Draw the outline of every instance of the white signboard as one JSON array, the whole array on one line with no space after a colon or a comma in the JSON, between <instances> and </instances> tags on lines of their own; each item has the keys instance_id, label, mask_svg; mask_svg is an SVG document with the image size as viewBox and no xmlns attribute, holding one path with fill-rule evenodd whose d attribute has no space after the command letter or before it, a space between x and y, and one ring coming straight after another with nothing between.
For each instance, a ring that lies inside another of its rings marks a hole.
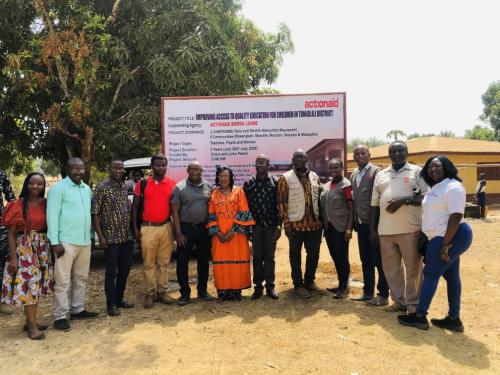
<instances>
[{"instance_id":1,"label":"white signboard","mask_svg":"<svg viewBox=\"0 0 500 375\"><path fill-rule=\"evenodd\" d=\"M251 176L256 156L262 153L267 155L271 162L271 172L280 174L289 169L293 152L300 148L307 152L309 159L309 167L324 178L327 172L327 161L334 156L345 160L346 138L345 93L327 93L321 94L214 97L174 97L162 98L162 131L164 152L168 159L168 175L178 181L186 177L186 168L190 161L197 159L204 168L204 177L213 183L216 165L224 165L232 168L238 185Z\"/></svg>"}]
</instances>

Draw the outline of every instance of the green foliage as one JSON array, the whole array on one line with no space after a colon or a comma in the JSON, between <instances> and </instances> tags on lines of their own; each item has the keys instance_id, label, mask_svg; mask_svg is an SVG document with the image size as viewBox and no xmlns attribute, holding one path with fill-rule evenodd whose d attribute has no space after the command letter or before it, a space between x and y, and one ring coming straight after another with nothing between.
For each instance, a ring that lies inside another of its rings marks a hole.
<instances>
[{"instance_id":1,"label":"green foliage","mask_svg":"<svg viewBox=\"0 0 500 375\"><path fill-rule=\"evenodd\" d=\"M386 134L386 138L396 140L406 138L406 133L401 130L399 130L395 129L390 131Z\"/></svg>"},{"instance_id":2,"label":"green foliage","mask_svg":"<svg viewBox=\"0 0 500 375\"><path fill-rule=\"evenodd\" d=\"M495 141L495 131L492 129L488 127L484 127L480 125L476 125L471 129L466 130L465 133L464 138L469 139L482 140L491 141Z\"/></svg>"},{"instance_id":3,"label":"green foliage","mask_svg":"<svg viewBox=\"0 0 500 375\"><path fill-rule=\"evenodd\" d=\"M16 175L8 173L8 175L11 185L13 191L16 198L18 198L21 192L24 181L26 177L26 174Z\"/></svg>"},{"instance_id":4,"label":"green foliage","mask_svg":"<svg viewBox=\"0 0 500 375\"><path fill-rule=\"evenodd\" d=\"M414 132L416 133L412 133L407 136L407 140L424 137L429 137L437 135L433 133L422 133Z\"/></svg>"},{"instance_id":5,"label":"green foliage","mask_svg":"<svg viewBox=\"0 0 500 375\"><path fill-rule=\"evenodd\" d=\"M81 156L86 164L88 180L92 164L103 170L112 156L130 158L148 155L158 150L161 144L160 97L166 96L228 95L254 93L263 83L271 84L276 80L284 55L293 51L290 32L284 24L274 33L264 33L238 13L242 2L235 0L183 0L81 1L35 0L31 2L5 0L0 3L0 11L7 21L2 20L1 57L0 85L6 88L0 95L1 102L10 101L8 106L2 106L2 117L7 119L10 131L22 134L15 141L29 140L23 145L21 154L41 156L62 163L70 156ZM4 137L11 148L13 136Z\"/></svg>"},{"instance_id":6,"label":"green foliage","mask_svg":"<svg viewBox=\"0 0 500 375\"><path fill-rule=\"evenodd\" d=\"M442 130L444 131L440 131L438 135L440 137L446 137L457 138L457 137L453 131L449 130Z\"/></svg>"},{"instance_id":7,"label":"green foliage","mask_svg":"<svg viewBox=\"0 0 500 375\"><path fill-rule=\"evenodd\" d=\"M89 180L89 184L91 187L93 189L97 187L97 185L109 177L109 174L107 170L98 170L97 168L93 168L91 172L91 175Z\"/></svg>"},{"instance_id":8,"label":"green foliage","mask_svg":"<svg viewBox=\"0 0 500 375\"><path fill-rule=\"evenodd\" d=\"M436 136L436 134L434 133L421 133L416 132L409 134L406 139L408 140L417 138L428 137ZM449 130L441 130L437 135L437 136L442 137L446 137L457 138L456 134L453 131Z\"/></svg>"},{"instance_id":9,"label":"green foliage","mask_svg":"<svg viewBox=\"0 0 500 375\"><path fill-rule=\"evenodd\" d=\"M280 91L276 89L269 87L259 87L252 89L250 92L251 95L275 95L280 94Z\"/></svg>"},{"instance_id":10,"label":"green foliage","mask_svg":"<svg viewBox=\"0 0 500 375\"><path fill-rule=\"evenodd\" d=\"M8 117L3 117L2 123L0 129L0 169L12 171L16 175L22 174L31 170L34 160L33 156L33 151L30 147L29 136L13 123L8 123Z\"/></svg>"},{"instance_id":11,"label":"green foliage","mask_svg":"<svg viewBox=\"0 0 500 375\"><path fill-rule=\"evenodd\" d=\"M369 148L375 147L386 143L385 141L376 137L372 137L365 139L361 138L357 137L359 138L353 138L348 141L347 146L347 152L352 152L354 148L358 145L362 144L367 146Z\"/></svg>"},{"instance_id":12,"label":"green foliage","mask_svg":"<svg viewBox=\"0 0 500 375\"><path fill-rule=\"evenodd\" d=\"M40 168L43 173L47 176L53 176L55 177L60 175L61 171L60 165L53 160L51 159L42 159L40 163Z\"/></svg>"},{"instance_id":13,"label":"green foliage","mask_svg":"<svg viewBox=\"0 0 500 375\"><path fill-rule=\"evenodd\" d=\"M0 4L0 10L2 17L0 33L0 169L17 174L22 174L31 170L33 164L34 156L41 151L41 145L40 138L44 131L43 126L33 120L34 107L25 105L33 95L33 90L26 90L23 86L17 87L10 82L13 77L20 79L22 71L13 68L19 61L14 56L23 48L25 41L31 33L30 28L31 21L34 16L34 10L28 2L13 0L3 0Z\"/></svg>"},{"instance_id":14,"label":"green foliage","mask_svg":"<svg viewBox=\"0 0 500 375\"><path fill-rule=\"evenodd\" d=\"M491 83L486 91L482 96L483 106L484 104L483 113L481 119L486 122L490 124L495 131L495 138L500 141L500 81L495 82Z\"/></svg>"}]
</instances>

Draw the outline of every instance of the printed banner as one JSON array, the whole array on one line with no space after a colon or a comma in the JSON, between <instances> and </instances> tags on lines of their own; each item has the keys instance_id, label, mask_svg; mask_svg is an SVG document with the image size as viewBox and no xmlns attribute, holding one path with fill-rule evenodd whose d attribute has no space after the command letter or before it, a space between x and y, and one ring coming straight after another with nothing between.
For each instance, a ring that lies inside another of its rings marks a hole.
<instances>
[{"instance_id":1,"label":"printed banner","mask_svg":"<svg viewBox=\"0 0 500 375\"><path fill-rule=\"evenodd\" d=\"M315 171L323 180L328 176L327 165L329 159L336 157L345 161L346 136L345 131L345 93L329 93L323 94L210 97L174 97L162 98L162 130L164 151L169 161L167 174L178 181L186 177L186 168L190 161L197 160L204 168L204 178L214 184L216 165L226 165L234 171L237 186L241 183L255 173L254 164L257 155L264 154L268 156L271 164L270 173L278 175L291 168L291 160L294 150L301 149L306 150L309 160L309 168Z\"/></svg>"}]
</instances>

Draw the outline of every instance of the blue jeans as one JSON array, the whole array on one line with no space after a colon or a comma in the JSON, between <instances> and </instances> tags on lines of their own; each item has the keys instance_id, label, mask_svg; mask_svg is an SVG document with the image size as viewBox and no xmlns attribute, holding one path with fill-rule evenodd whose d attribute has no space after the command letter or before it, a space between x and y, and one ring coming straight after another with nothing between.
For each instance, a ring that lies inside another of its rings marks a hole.
<instances>
[{"instance_id":1,"label":"blue jeans","mask_svg":"<svg viewBox=\"0 0 500 375\"><path fill-rule=\"evenodd\" d=\"M423 271L424 277L420 300L416 311L418 315L426 315L434 295L437 289L440 277L443 276L447 283L447 288L449 308L448 315L452 318L459 317L461 294L461 283L459 270L460 260L460 256L470 247L473 236L471 228L467 223L461 223L455 235L451 241L451 247L449 251L450 262L441 261L440 253L443 237L436 237L431 240L428 245L426 255L426 262Z\"/></svg>"}]
</instances>

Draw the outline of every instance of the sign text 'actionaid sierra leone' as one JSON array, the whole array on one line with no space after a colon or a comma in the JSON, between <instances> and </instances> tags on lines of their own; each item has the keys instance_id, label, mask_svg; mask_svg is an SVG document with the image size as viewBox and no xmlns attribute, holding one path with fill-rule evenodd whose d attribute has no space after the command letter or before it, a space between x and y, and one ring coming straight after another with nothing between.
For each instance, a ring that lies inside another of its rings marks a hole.
<instances>
[{"instance_id":1,"label":"sign text 'actionaid sierra leone'","mask_svg":"<svg viewBox=\"0 0 500 375\"><path fill-rule=\"evenodd\" d=\"M217 165L225 165L233 169L238 185L254 173L253 165L257 155L263 153L269 157L271 165L270 172L274 174L281 174L291 168L291 158L294 150L301 148L308 153L310 168L319 174L321 178L326 178L328 160L335 157L345 160L346 138L345 93L326 93L322 94L213 97L174 97L162 98L162 127L164 151L169 161L168 174L177 181L186 177L186 166L193 160L198 160L204 168L204 175L207 180L214 182L215 169Z\"/></svg>"}]
</instances>

